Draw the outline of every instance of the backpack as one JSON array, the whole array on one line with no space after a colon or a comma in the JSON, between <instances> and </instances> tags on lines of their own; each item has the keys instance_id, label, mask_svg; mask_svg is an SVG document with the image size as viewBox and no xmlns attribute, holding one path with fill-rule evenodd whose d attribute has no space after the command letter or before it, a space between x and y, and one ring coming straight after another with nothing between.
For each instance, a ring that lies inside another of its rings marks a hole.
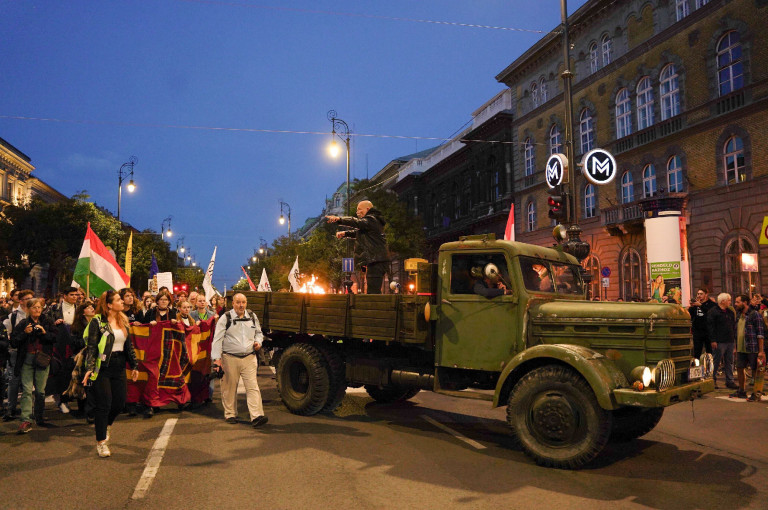
<instances>
[{"instance_id":1,"label":"backpack","mask_svg":"<svg viewBox=\"0 0 768 510\"><path fill-rule=\"evenodd\" d=\"M225 313L226 319L225 332L228 330L232 323L232 320L231 315L229 312ZM249 314L249 315L254 326L256 326L256 317L255 313L251 310L250 309L246 309L246 313Z\"/></svg>"}]
</instances>

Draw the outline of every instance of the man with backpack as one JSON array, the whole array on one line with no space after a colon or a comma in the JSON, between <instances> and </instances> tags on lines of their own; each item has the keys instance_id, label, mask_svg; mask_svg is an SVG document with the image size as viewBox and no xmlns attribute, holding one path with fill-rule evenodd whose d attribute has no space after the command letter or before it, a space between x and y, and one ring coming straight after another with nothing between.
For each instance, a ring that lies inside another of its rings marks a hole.
<instances>
[{"instance_id":1,"label":"man with backpack","mask_svg":"<svg viewBox=\"0 0 768 510\"><path fill-rule=\"evenodd\" d=\"M246 310L247 300L243 293L233 295L233 309L221 316L217 323L211 347L211 356L215 371L223 370L223 376L221 380L221 393L226 423L237 424L237 390L238 380L242 377L246 390L246 398L250 416L250 422L253 427L259 427L267 423L268 419L264 414L260 391L257 380L258 360L256 354L261 348L264 337L254 311Z\"/></svg>"},{"instance_id":2,"label":"man with backpack","mask_svg":"<svg viewBox=\"0 0 768 510\"><path fill-rule=\"evenodd\" d=\"M14 375L14 369L17 359L18 354L17 349L10 348L8 362L8 405L2 420L5 421L13 421L20 411L17 408L19 389L21 385L21 377ZM15 290L10 293L13 303L11 311L9 315L5 320L3 324L9 337L15 326L27 317L26 308L26 302L34 298L34 292L31 290ZM44 397L39 395L35 399L35 409L42 409L44 405Z\"/></svg>"}]
</instances>

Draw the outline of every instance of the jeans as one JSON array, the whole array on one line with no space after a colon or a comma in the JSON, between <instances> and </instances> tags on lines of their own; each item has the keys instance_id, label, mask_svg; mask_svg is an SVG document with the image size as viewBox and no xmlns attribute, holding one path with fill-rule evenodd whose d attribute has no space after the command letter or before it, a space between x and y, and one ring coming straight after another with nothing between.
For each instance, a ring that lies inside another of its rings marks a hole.
<instances>
[{"instance_id":1,"label":"jeans","mask_svg":"<svg viewBox=\"0 0 768 510\"><path fill-rule=\"evenodd\" d=\"M14 374L14 368L17 361L17 350L13 349L10 353L10 356L7 373L8 373L8 404L7 408L9 413L15 409L18 403L18 396L21 383L21 376L16 377Z\"/></svg>"},{"instance_id":2,"label":"jeans","mask_svg":"<svg viewBox=\"0 0 768 510\"><path fill-rule=\"evenodd\" d=\"M21 402L21 421L33 421L33 403L34 405L34 419L39 420L43 420L43 414L45 394L45 389L50 367L42 369L34 365L34 354L27 354L26 358L22 367L21 374L22 393Z\"/></svg>"},{"instance_id":3,"label":"jeans","mask_svg":"<svg viewBox=\"0 0 768 510\"><path fill-rule=\"evenodd\" d=\"M101 442L106 438L107 426L112 424L116 418L121 412L125 404L127 388L126 369L126 359L123 352L112 352L109 365L102 364L97 378L87 390L88 398L93 400L94 409L96 440Z\"/></svg>"},{"instance_id":4,"label":"jeans","mask_svg":"<svg viewBox=\"0 0 768 510\"><path fill-rule=\"evenodd\" d=\"M726 343L721 343L717 342L717 348L713 351L714 371L713 378L715 382L720 361L723 360L726 383L734 384L734 375L733 371L734 357L734 345L732 342Z\"/></svg>"}]
</instances>

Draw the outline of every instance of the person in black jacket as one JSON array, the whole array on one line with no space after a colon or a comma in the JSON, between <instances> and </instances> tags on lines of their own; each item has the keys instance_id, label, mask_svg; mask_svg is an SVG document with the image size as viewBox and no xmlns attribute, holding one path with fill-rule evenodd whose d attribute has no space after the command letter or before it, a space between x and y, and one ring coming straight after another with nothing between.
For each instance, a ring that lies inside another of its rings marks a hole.
<instances>
[{"instance_id":1,"label":"person in black jacket","mask_svg":"<svg viewBox=\"0 0 768 510\"><path fill-rule=\"evenodd\" d=\"M149 324L154 325L162 321L177 321L177 310L171 307L172 300L170 294L166 291L160 291L155 299L156 306L145 313L141 322L144 324Z\"/></svg>"},{"instance_id":2,"label":"person in black jacket","mask_svg":"<svg viewBox=\"0 0 768 510\"><path fill-rule=\"evenodd\" d=\"M375 209L370 201L365 200L358 204L356 212L357 218L328 215L326 218L329 223L337 223L343 226L352 227L352 229L336 232L336 238L355 238L355 255L366 272L367 294L381 294L382 283L389 266L389 256L384 233L385 220L379 210Z\"/></svg>"},{"instance_id":3,"label":"person in black jacket","mask_svg":"<svg viewBox=\"0 0 768 510\"><path fill-rule=\"evenodd\" d=\"M126 373L126 362L130 365L134 383L138 378L138 364L129 333L129 322L123 311L123 300L117 291L110 290L103 293L99 300L94 318L88 326L86 373L82 383L86 386L90 385L88 392L93 394L97 451L99 457L109 457L111 453L108 446L112 424L125 405L127 388Z\"/></svg>"},{"instance_id":4,"label":"person in black jacket","mask_svg":"<svg viewBox=\"0 0 768 510\"><path fill-rule=\"evenodd\" d=\"M734 350L736 338L736 322L735 313L731 306L731 296L727 293L720 293L717 298L717 306L712 307L707 314L707 319L709 338L713 351L714 370L713 377L716 389L718 389L716 380L719 363L723 360L727 388L738 389L733 373L734 355Z\"/></svg>"},{"instance_id":5,"label":"person in black jacket","mask_svg":"<svg viewBox=\"0 0 768 510\"><path fill-rule=\"evenodd\" d=\"M48 377L53 348L56 338L53 325L46 317L42 316L43 302L40 298L28 300L26 304L27 317L20 321L15 327L11 336L11 346L18 349L17 362L14 368L14 375L20 377L22 386L21 409L21 422L18 433L27 433L32 429L33 405L37 424L43 425L44 392ZM44 367L41 358L48 355L48 362Z\"/></svg>"},{"instance_id":6,"label":"person in black jacket","mask_svg":"<svg viewBox=\"0 0 768 510\"><path fill-rule=\"evenodd\" d=\"M709 339L709 335L707 323L707 314L712 308L717 306L714 300L710 298L706 289L700 288L697 289L696 298L691 300L690 306L688 310L691 317L694 354L695 358L699 358L703 352L712 353L712 347Z\"/></svg>"}]
</instances>

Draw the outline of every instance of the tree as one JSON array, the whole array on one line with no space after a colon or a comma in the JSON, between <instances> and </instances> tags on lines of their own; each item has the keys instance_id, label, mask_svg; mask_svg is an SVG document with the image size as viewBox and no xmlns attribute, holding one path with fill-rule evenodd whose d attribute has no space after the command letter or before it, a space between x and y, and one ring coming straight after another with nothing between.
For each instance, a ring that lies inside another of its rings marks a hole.
<instances>
[{"instance_id":1,"label":"tree","mask_svg":"<svg viewBox=\"0 0 768 510\"><path fill-rule=\"evenodd\" d=\"M187 267L180 267L175 269L175 276L174 281L185 282L189 285L189 289L193 289L202 290L202 284L205 274L200 267Z\"/></svg>"}]
</instances>

